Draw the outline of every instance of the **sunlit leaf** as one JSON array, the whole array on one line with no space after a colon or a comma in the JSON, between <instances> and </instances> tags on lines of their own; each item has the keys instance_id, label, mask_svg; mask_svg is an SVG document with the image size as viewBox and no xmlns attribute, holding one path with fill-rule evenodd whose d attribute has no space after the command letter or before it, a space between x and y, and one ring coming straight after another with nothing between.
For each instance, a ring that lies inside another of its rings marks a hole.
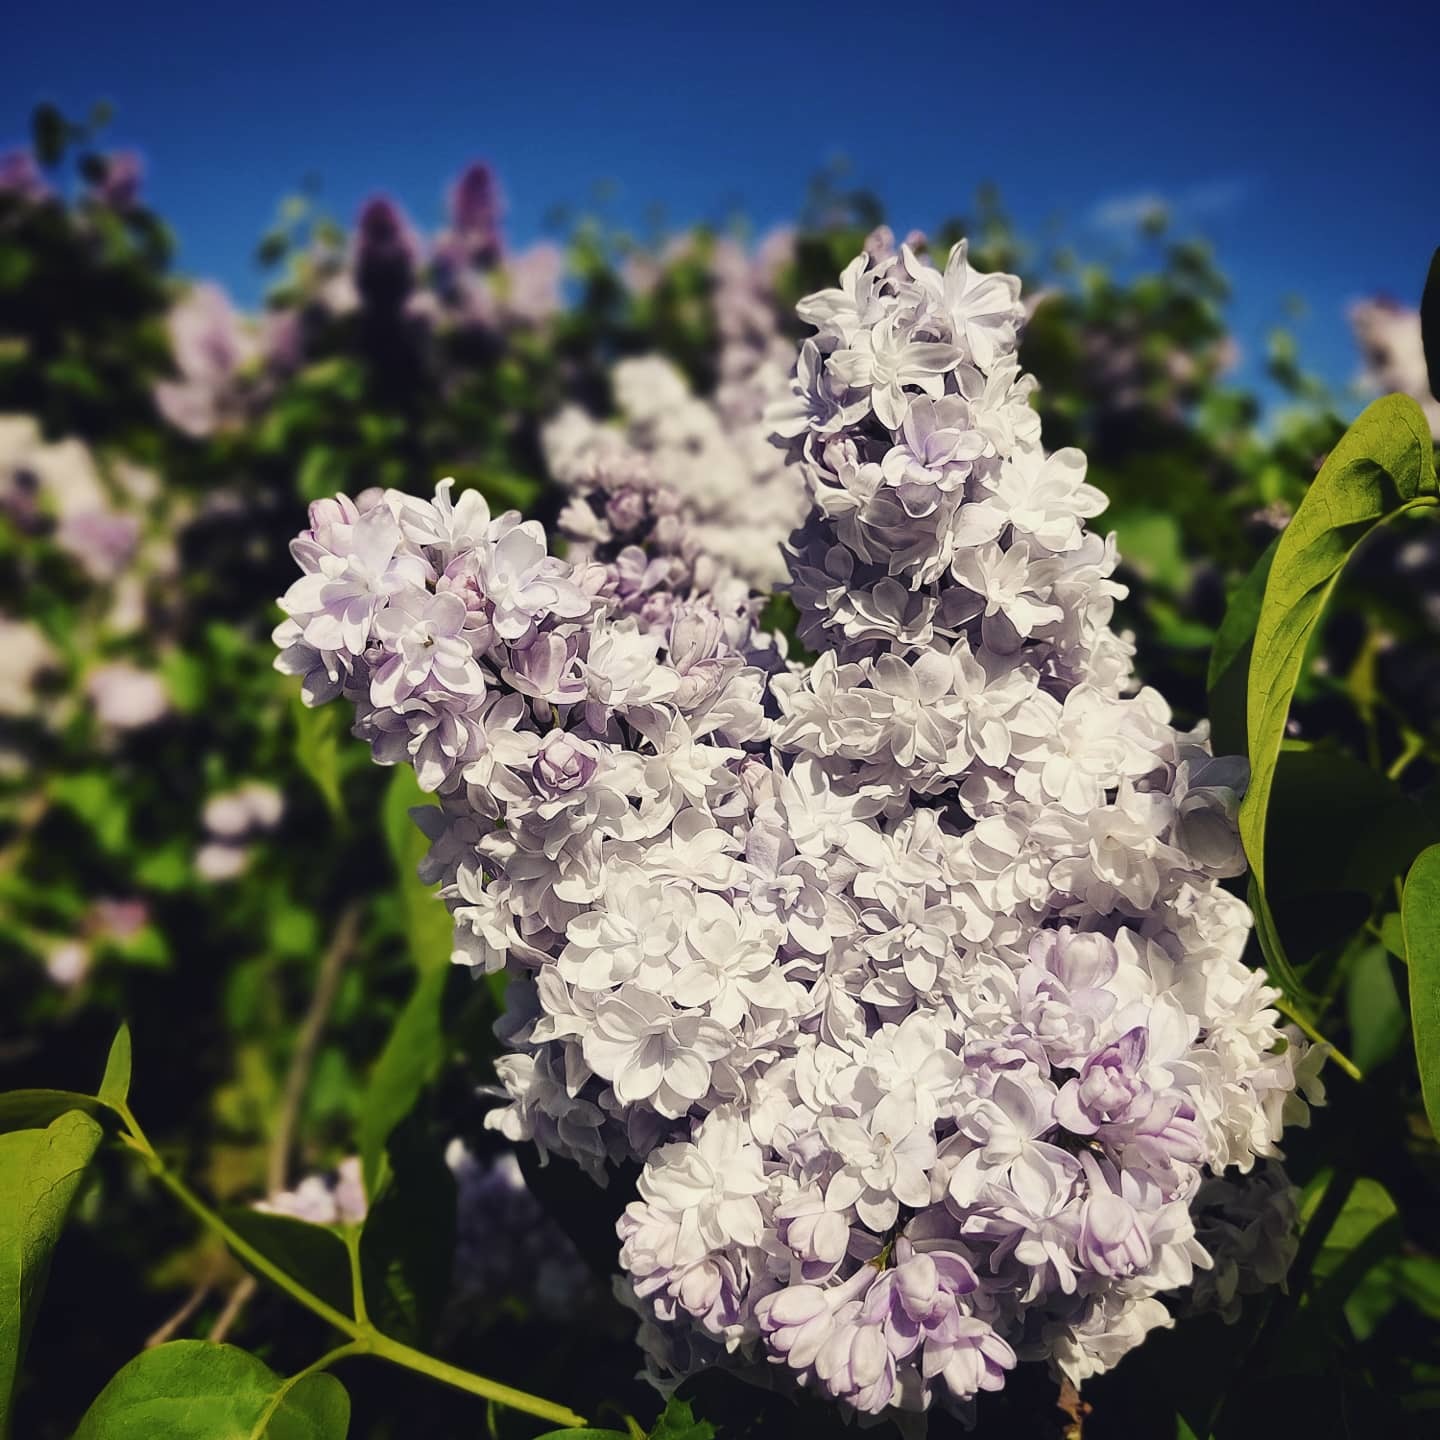
<instances>
[{"instance_id":1,"label":"sunlit leaf","mask_svg":"<svg viewBox=\"0 0 1440 1440\"><path fill-rule=\"evenodd\" d=\"M82 1111L70 1110L42 1129L23 1129L0 1135L0 1416L7 1415L17 1373L45 1285L51 1255L83 1175L103 1135L96 1121Z\"/></svg>"},{"instance_id":2,"label":"sunlit leaf","mask_svg":"<svg viewBox=\"0 0 1440 1440\"><path fill-rule=\"evenodd\" d=\"M1426 1110L1433 1131L1440 1136L1440 845L1432 845L1421 854L1410 870L1403 889L1402 912L1405 951L1409 964L1409 991L1412 1033Z\"/></svg>"},{"instance_id":3,"label":"sunlit leaf","mask_svg":"<svg viewBox=\"0 0 1440 1440\"><path fill-rule=\"evenodd\" d=\"M47 1089L26 1089L0 1093L0 1133L47 1127L55 1120L70 1111L79 1110L103 1125L107 1116L113 1120L113 1114L95 1097L81 1092Z\"/></svg>"},{"instance_id":4,"label":"sunlit leaf","mask_svg":"<svg viewBox=\"0 0 1440 1440\"><path fill-rule=\"evenodd\" d=\"M98 1094L99 1100L103 1103L118 1108L126 1103L130 1089L132 1066L132 1047L129 1026L122 1023L112 1043Z\"/></svg>"},{"instance_id":5,"label":"sunlit leaf","mask_svg":"<svg viewBox=\"0 0 1440 1440\"><path fill-rule=\"evenodd\" d=\"M1414 400L1392 394L1371 404L1334 448L1277 545L1258 620L1247 688L1247 725L1251 780L1240 814L1241 836L1262 890L1266 882L1265 832L1270 796L1291 699L1300 676L1307 645L1348 558L1367 535L1416 501L1436 497L1436 479L1429 427Z\"/></svg>"},{"instance_id":6,"label":"sunlit leaf","mask_svg":"<svg viewBox=\"0 0 1440 1440\"><path fill-rule=\"evenodd\" d=\"M345 1440L349 1422L349 1398L342 1384L332 1375L319 1373L286 1380L254 1356L239 1347L186 1339L146 1350L129 1362L110 1380L83 1418L73 1440L275 1440Z\"/></svg>"}]
</instances>

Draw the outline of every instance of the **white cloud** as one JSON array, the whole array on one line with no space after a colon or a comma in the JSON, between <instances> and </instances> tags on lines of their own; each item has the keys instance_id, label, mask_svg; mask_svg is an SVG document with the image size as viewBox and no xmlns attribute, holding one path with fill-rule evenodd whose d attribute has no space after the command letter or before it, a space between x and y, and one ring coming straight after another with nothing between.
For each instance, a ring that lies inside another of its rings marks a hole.
<instances>
[{"instance_id":1,"label":"white cloud","mask_svg":"<svg viewBox=\"0 0 1440 1440\"><path fill-rule=\"evenodd\" d=\"M1192 223L1232 213L1240 208L1248 197L1251 187L1249 181L1237 177L1198 182L1170 194L1155 190L1145 190L1111 196L1096 203L1087 216L1088 224L1095 229L1130 236L1145 221L1157 213L1163 213L1176 223Z\"/></svg>"}]
</instances>

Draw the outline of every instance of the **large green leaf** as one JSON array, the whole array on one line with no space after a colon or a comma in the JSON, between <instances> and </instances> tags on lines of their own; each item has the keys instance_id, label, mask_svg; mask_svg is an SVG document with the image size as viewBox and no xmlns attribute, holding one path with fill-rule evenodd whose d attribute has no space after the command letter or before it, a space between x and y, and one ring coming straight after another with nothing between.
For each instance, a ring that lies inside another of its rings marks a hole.
<instances>
[{"instance_id":1,"label":"large green leaf","mask_svg":"<svg viewBox=\"0 0 1440 1440\"><path fill-rule=\"evenodd\" d=\"M1440 845L1432 845L1420 854L1406 878L1402 898L1402 918L1405 951L1408 962L1411 1027L1426 1110L1433 1132L1440 1136Z\"/></svg>"},{"instance_id":2,"label":"large green leaf","mask_svg":"<svg viewBox=\"0 0 1440 1440\"><path fill-rule=\"evenodd\" d=\"M447 966L452 950L453 928L449 913L433 887L424 885L416 872L429 847L429 841L410 814L412 809L433 804L433 799L421 790L411 769L397 765L386 792L383 819L387 841L396 869L408 947L416 967L423 972Z\"/></svg>"},{"instance_id":3,"label":"large green leaf","mask_svg":"<svg viewBox=\"0 0 1440 1440\"><path fill-rule=\"evenodd\" d=\"M82 1111L70 1110L42 1129L17 1130L0 1136L0 1431L6 1431L12 1391L45 1283L51 1255L84 1172L103 1135L98 1123Z\"/></svg>"},{"instance_id":4,"label":"large green leaf","mask_svg":"<svg viewBox=\"0 0 1440 1440\"><path fill-rule=\"evenodd\" d=\"M349 1422L349 1398L342 1384L332 1376L321 1372L285 1380L249 1352L234 1346L189 1340L172 1342L140 1353L112 1378L83 1418L73 1440L345 1440Z\"/></svg>"},{"instance_id":5,"label":"large green leaf","mask_svg":"<svg viewBox=\"0 0 1440 1440\"><path fill-rule=\"evenodd\" d=\"M1359 543L1377 527L1417 502L1435 499L1437 490L1432 444L1425 418L1414 400L1393 394L1371 404L1337 444L1278 542L1257 625L1247 690L1247 727L1251 780L1240 814L1241 837L1262 891L1266 883L1265 831L1269 801L1290 704L1304 661L1306 648L1348 558Z\"/></svg>"},{"instance_id":6,"label":"large green leaf","mask_svg":"<svg viewBox=\"0 0 1440 1440\"><path fill-rule=\"evenodd\" d=\"M453 970L448 966L422 973L372 1072L366 1088L360 1131L360 1150L367 1193L373 1201L379 1192L388 1167L384 1146L393 1130L410 1112L424 1087L436 1075L444 1055L442 1012L445 992Z\"/></svg>"}]
</instances>

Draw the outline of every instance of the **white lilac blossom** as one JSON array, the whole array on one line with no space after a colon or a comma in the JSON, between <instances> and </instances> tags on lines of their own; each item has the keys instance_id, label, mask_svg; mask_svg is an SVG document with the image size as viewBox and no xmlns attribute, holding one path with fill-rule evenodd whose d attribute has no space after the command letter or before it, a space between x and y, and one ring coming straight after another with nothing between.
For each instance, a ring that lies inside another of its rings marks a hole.
<instances>
[{"instance_id":1,"label":"white lilac blossom","mask_svg":"<svg viewBox=\"0 0 1440 1440\"><path fill-rule=\"evenodd\" d=\"M204 880L218 882L235 878L246 871L251 858L251 842L261 833L275 829L284 813L284 797L277 788L264 782L252 780L210 797L203 808L202 819L206 832L206 840L197 850L194 861L196 873Z\"/></svg>"},{"instance_id":2,"label":"white lilac blossom","mask_svg":"<svg viewBox=\"0 0 1440 1440\"><path fill-rule=\"evenodd\" d=\"M157 407L168 422L192 437L205 437L242 417L246 378L258 367L263 347L259 329L237 312L226 293L217 285L201 283L184 292L166 319L178 379L158 382L153 392Z\"/></svg>"},{"instance_id":3,"label":"white lilac blossom","mask_svg":"<svg viewBox=\"0 0 1440 1440\"><path fill-rule=\"evenodd\" d=\"M11 719L35 715L41 711L41 699L37 684L45 673L54 670L60 658L42 630L31 621L13 619L0 614L0 717Z\"/></svg>"},{"instance_id":4,"label":"white lilac blossom","mask_svg":"<svg viewBox=\"0 0 1440 1440\"><path fill-rule=\"evenodd\" d=\"M107 730L119 732L140 729L155 723L166 715L170 708L170 697L162 677L151 671L144 670L127 661L119 660L99 665L89 673L85 683L85 690L99 724Z\"/></svg>"},{"instance_id":5,"label":"white lilac blossom","mask_svg":"<svg viewBox=\"0 0 1440 1440\"><path fill-rule=\"evenodd\" d=\"M543 438L549 469L571 493L624 464L638 485L662 481L685 508L687 532L698 550L756 587L769 589L785 578L782 542L803 518L807 505L803 486L781 452L770 443L759 396L784 385L784 375L768 351L757 352L736 342L721 349L732 367L715 404L694 396L684 376L665 358L654 356L620 361L611 377L622 424L618 430L600 425L577 407L569 407L546 427Z\"/></svg>"},{"instance_id":6,"label":"white lilac blossom","mask_svg":"<svg viewBox=\"0 0 1440 1440\"><path fill-rule=\"evenodd\" d=\"M1276 990L1241 962L1251 916L1219 883L1244 865L1232 832L1242 773L1210 756L1205 732L1177 733L1163 698L1131 681L1129 642L1111 630L1116 546L1086 526L1104 505L1075 450L1046 455L1014 350L1024 314L1013 279L977 274L957 246L943 273L878 238L831 289L801 304L814 329L776 416L812 508L787 548L792 592L814 664L793 665L755 623L759 603L698 548L660 454L574 420L567 560L547 558L541 528L442 484L431 503L390 491L318 503L293 549L303 575L283 598L279 668L302 676L312 703L344 694L380 764L410 763L440 804L415 813L433 844L421 871L453 911L456 961L510 976L493 1129L575 1162L598 1180L623 1161L642 1165L637 1196L619 1221L620 1252L652 1362L674 1374L718 1363L802 1385L864 1415L969 1409L1023 1358L1045 1359L1076 1383L1113 1365L1171 1313L1162 1300L1213 1263L1191 1212L1206 1181L1249 1172L1318 1094L1315 1053L1280 1028Z\"/></svg>"},{"instance_id":7,"label":"white lilac blossom","mask_svg":"<svg viewBox=\"0 0 1440 1440\"><path fill-rule=\"evenodd\" d=\"M97 584L115 580L134 557L142 528L138 517L116 508L95 456L82 441L72 438L46 444L36 421L29 416L0 416L0 507L22 529L31 533L53 523L55 543Z\"/></svg>"},{"instance_id":8,"label":"white lilac blossom","mask_svg":"<svg viewBox=\"0 0 1440 1440\"><path fill-rule=\"evenodd\" d=\"M1440 398L1433 394L1424 349L1419 312L1384 297L1353 302L1348 312L1351 329L1362 357L1362 370L1358 378L1360 389L1373 394L1399 392L1413 397L1425 413L1433 438L1440 444Z\"/></svg>"},{"instance_id":9,"label":"white lilac blossom","mask_svg":"<svg viewBox=\"0 0 1440 1440\"><path fill-rule=\"evenodd\" d=\"M255 1204L253 1208L264 1213L280 1215L318 1225L358 1224L365 1220L368 1208L359 1156L351 1156L342 1160L332 1173L306 1175L293 1190L282 1190Z\"/></svg>"}]
</instances>

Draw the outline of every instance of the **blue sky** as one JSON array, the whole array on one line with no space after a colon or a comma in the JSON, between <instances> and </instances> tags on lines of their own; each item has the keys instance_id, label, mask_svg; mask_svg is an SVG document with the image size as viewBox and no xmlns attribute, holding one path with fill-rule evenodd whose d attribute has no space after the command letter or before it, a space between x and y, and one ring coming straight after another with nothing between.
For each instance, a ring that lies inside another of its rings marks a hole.
<instances>
[{"instance_id":1,"label":"blue sky","mask_svg":"<svg viewBox=\"0 0 1440 1440\"><path fill-rule=\"evenodd\" d=\"M31 104L47 97L78 113L103 96L116 106L112 141L143 151L151 199L177 228L184 270L217 277L249 301L261 293L253 246L284 195L315 174L327 208L347 221L369 193L391 192L425 225L438 221L446 182L470 158L487 157L503 176L513 240L534 239L552 205L584 206L609 181L608 214L636 227L656 203L675 224L745 212L762 228L794 214L809 177L829 158L847 156L853 180L879 191L898 230L968 209L978 182L994 179L1021 226L1034 233L1053 223L1096 256L1114 252L1128 216L1153 196L1171 202L1183 227L1211 235L1237 295L1232 317L1251 362L1290 296L1303 297L1302 356L1337 383L1355 369L1343 308L1350 298L1379 291L1415 304L1431 250L1440 242L1440 91L1434 73L1440 13L1416 0L1305 4L865 5L833 0L823 5L461 5L412 0L402 5L27 4L10 15L0 142L22 138Z\"/></svg>"}]
</instances>

